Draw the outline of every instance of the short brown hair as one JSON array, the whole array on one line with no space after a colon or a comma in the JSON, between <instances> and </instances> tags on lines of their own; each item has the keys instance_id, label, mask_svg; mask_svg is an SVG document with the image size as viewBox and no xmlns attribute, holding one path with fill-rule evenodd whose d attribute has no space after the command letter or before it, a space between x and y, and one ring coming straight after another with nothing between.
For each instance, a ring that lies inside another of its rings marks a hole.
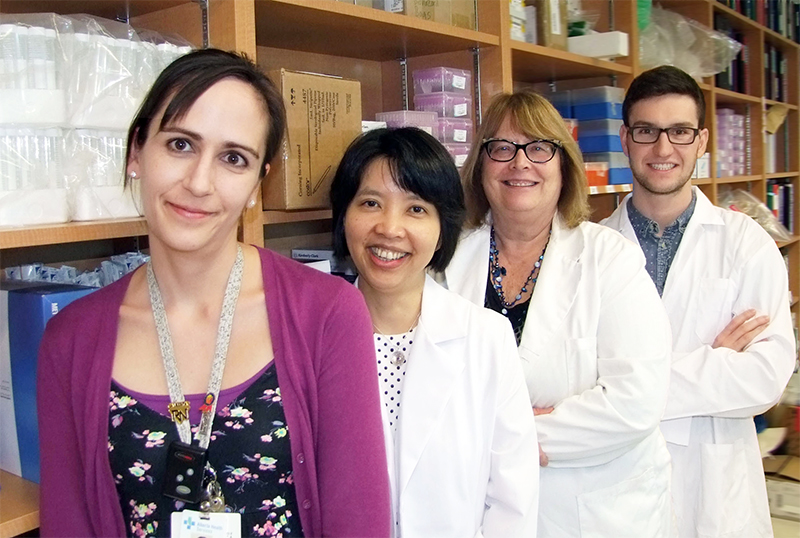
<instances>
[{"instance_id":1,"label":"short brown hair","mask_svg":"<svg viewBox=\"0 0 800 538\"><path fill-rule=\"evenodd\" d=\"M547 99L532 91L524 91L500 94L493 99L484 117L462 171L462 182L464 186L468 226L478 227L483 224L490 207L482 186L482 154L483 140L494 137L506 117L510 118L512 126L531 139L546 139L557 140L562 143L561 169L562 187L558 202L558 211L565 224L572 229L587 219L590 213L587 183L582 156L578 145L569 132L561 116Z\"/></svg>"}]
</instances>

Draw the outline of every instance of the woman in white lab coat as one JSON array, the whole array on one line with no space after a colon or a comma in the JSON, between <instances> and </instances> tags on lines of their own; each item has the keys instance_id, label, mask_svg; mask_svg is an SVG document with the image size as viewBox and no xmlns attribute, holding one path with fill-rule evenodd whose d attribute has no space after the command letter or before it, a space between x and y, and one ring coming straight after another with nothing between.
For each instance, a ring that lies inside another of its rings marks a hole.
<instances>
[{"instance_id":1,"label":"woman in white lab coat","mask_svg":"<svg viewBox=\"0 0 800 538\"><path fill-rule=\"evenodd\" d=\"M539 537L661 537L673 534L669 487L671 462L658 426L667 396L670 346L669 325L656 290L645 269L642 251L617 233L585 220L589 212L582 156L560 116L544 98L531 92L498 95L488 110L462 173L466 194L468 227L445 274L447 287L475 303L503 313L513 324L537 425L541 455Z\"/></svg>"},{"instance_id":2,"label":"woman in white lab coat","mask_svg":"<svg viewBox=\"0 0 800 538\"><path fill-rule=\"evenodd\" d=\"M503 317L477 306L440 286L425 273L427 268L442 271L454 253L464 217L464 201L458 174L449 154L433 137L415 128L371 131L356 140L346 152L334 178L331 192L335 249L340 256L350 256L359 272L357 284L365 299L373 321L391 481L396 537L535 537L538 495L538 467L534 420L511 327Z\"/></svg>"}]
</instances>

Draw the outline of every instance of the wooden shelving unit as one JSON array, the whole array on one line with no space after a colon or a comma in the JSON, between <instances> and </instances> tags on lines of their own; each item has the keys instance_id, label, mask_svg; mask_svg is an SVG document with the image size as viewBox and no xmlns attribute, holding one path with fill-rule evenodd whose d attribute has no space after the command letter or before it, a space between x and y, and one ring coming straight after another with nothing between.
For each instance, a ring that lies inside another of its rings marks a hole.
<instances>
[{"instance_id":1,"label":"wooden shelving unit","mask_svg":"<svg viewBox=\"0 0 800 538\"><path fill-rule=\"evenodd\" d=\"M38 485L23 479L5 471L0 471L0 538L9 538L39 528L39 494Z\"/></svg>"},{"instance_id":2,"label":"wooden shelving unit","mask_svg":"<svg viewBox=\"0 0 800 538\"><path fill-rule=\"evenodd\" d=\"M376 112L403 108L403 74L415 69L443 65L472 70L479 83L473 94L478 110L485 109L494 93L513 90L516 84L557 84L575 88L607 84L625 87L639 71L635 1L583 0L584 7L600 14L597 30L617 29L629 33L631 56L615 61L605 61L511 40L507 1L478 0L478 30L469 30L331 0L208 0L211 46L242 51L255 58L266 71L280 67L319 72L360 80L362 87L362 116L371 120ZM706 122L712 134L710 144L713 177L716 157L715 113L718 108L733 108L748 115L751 122L752 170L745 176L692 180L715 202L719 189L745 188L765 201L767 179L789 178L795 185L795 207L800 209L800 120L800 83L798 73L800 46L713 0L662 0L661 5L712 27L714 13L726 15L739 30L746 33L753 49L750 91L746 94L716 88L713 77L700 83L708 102ZM128 20L136 27L182 36L199 47L201 43L200 7L193 0L0 0L0 13L40 12L87 13L110 19ZM256 207L246 212L242 220L241 237L244 241L285 251L292 246L319 246L329 241L330 210L264 211L259 198ZM11 248L16 253L35 252L45 246L139 236L148 233L143 219L0 229L0 255ZM788 171L764 174L764 143L760 136L765 108L778 104L786 105L791 144ZM789 94L785 104L764 97L762 50L765 42L782 49L790 59ZM590 187L594 220L606 216L630 189L629 185ZM800 318L800 237L778 244L789 260L793 312ZM3 473L0 509L0 538L8 537L10 498L37 505L35 489L13 490ZM800 220L795 209L795 230L800 229ZM22 526L9 533L25 532Z\"/></svg>"}]
</instances>

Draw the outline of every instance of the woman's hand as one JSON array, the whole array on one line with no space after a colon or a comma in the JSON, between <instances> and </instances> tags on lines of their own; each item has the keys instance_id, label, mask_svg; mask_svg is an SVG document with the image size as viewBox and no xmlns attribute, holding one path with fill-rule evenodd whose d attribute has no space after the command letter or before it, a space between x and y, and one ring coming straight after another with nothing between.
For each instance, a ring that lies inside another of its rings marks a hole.
<instances>
[{"instance_id":1,"label":"woman's hand","mask_svg":"<svg viewBox=\"0 0 800 538\"><path fill-rule=\"evenodd\" d=\"M549 462L549 458L544 452L541 447L541 444L539 444L539 458L540 466L543 467L547 466ZM551 413L554 409L554 407L538 408L534 407L533 410L535 416Z\"/></svg>"}]
</instances>

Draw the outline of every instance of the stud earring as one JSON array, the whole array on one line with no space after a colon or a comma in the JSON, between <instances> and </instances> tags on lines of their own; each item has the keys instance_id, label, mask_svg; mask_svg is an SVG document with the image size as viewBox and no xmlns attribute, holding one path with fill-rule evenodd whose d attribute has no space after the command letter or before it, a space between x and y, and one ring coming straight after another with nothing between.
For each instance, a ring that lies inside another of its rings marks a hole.
<instances>
[{"instance_id":1,"label":"stud earring","mask_svg":"<svg viewBox=\"0 0 800 538\"><path fill-rule=\"evenodd\" d=\"M248 209L252 209L255 206L256 202L254 199L252 199L248 201L247 206Z\"/></svg>"},{"instance_id":2,"label":"stud earring","mask_svg":"<svg viewBox=\"0 0 800 538\"><path fill-rule=\"evenodd\" d=\"M130 173L129 171L128 177L130 181L134 181L138 179L138 176L135 171L131 171Z\"/></svg>"}]
</instances>

